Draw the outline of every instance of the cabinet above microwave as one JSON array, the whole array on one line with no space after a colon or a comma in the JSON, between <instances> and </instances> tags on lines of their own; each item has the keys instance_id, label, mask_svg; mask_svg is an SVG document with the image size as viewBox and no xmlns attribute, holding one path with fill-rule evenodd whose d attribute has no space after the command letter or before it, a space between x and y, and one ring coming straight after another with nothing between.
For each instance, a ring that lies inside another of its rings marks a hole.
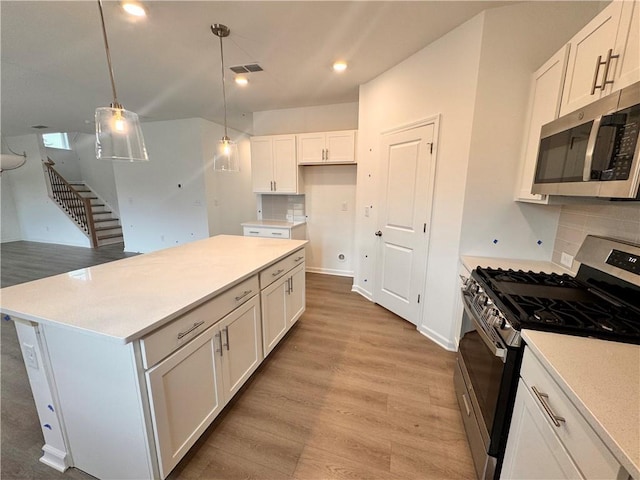
<instances>
[{"instance_id":1,"label":"cabinet above microwave","mask_svg":"<svg viewBox=\"0 0 640 480\"><path fill-rule=\"evenodd\" d=\"M640 129L640 81L547 124L542 127L532 193L540 194L636 199L640 199L639 185L640 181L640 161L638 136Z\"/></svg>"}]
</instances>

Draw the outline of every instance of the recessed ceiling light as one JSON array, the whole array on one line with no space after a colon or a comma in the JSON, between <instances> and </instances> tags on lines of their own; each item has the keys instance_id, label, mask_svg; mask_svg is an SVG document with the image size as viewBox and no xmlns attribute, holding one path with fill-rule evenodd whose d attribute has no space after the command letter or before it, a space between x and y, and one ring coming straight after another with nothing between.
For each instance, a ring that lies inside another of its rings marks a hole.
<instances>
[{"instance_id":1,"label":"recessed ceiling light","mask_svg":"<svg viewBox=\"0 0 640 480\"><path fill-rule=\"evenodd\" d=\"M346 70L347 68L347 63L343 61L338 61L334 63L333 66L334 71L338 72L342 72Z\"/></svg>"},{"instance_id":2,"label":"recessed ceiling light","mask_svg":"<svg viewBox=\"0 0 640 480\"><path fill-rule=\"evenodd\" d=\"M140 2L134 1L122 1L122 8L129 14L138 17L142 17L146 16L146 11L144 7Z\"/></svg>"},{"instance_id":3,"label":"recessed ceiling light","mask_svg":"<svg viewBox=\"0 0 640 480\"><path fill-rule=\"evenodd\" d=\"M241 86L245 86L249 83L247 78L243 76L236 76L235 79L235 83Z\"/></svg>"}]
</instances>

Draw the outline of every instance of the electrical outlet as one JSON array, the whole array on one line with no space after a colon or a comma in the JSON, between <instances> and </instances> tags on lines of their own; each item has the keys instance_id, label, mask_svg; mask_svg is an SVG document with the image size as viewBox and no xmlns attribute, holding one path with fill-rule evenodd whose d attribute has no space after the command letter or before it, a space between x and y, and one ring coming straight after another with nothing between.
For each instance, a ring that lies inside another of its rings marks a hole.
<instances>
[{"instance_id":1,"label":"electrical outlet","mask_svg":"<svg viewBox=\"0 0 640 480\"><path fill-rule=\"evenodd\" d=\"M570 269L572 266L574 258L573 256L568 254L564 252L562 252L561 259L560 261L562 265Z\"/></svg>"},{"instance_id":2,"label":"electrical outlet","mask_svg":"<svg viewBox=\"0 0 640 480\"><path fill-rule=\"evenodd\" d=\"M25 360L26 365L33 368L37 370L39 368L35 348L34 346L23 342L23 349Z\"/></svg>"}]
</instances>

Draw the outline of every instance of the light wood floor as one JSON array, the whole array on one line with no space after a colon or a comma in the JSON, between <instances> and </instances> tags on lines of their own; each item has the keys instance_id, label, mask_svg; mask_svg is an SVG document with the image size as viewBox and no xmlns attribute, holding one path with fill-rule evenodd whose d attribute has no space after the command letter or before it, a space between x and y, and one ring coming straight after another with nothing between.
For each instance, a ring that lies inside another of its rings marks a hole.
<instances>
[{"instance_id":1,"label":"light wood floor","mask_svg":"<svg viewBox=\"0 0 640 480\"><path fill-rule=\"evenodd\" d=\"M448 478L473 479L475 475L453 389L454 354L443 350L418 333L414 326L350 291L351 279L307 273L307 310L291 331L171 474L170 479L410 479ZM60 474L37 462L42 438L13 327L9 321L2 324L2 479L92 478L74 469Z\"/></svg>"}]
</instances>

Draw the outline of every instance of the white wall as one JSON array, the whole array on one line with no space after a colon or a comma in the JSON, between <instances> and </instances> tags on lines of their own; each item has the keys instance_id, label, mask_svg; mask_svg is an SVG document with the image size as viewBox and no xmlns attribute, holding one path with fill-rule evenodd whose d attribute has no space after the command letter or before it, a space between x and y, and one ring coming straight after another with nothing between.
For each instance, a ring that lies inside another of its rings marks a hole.
<instances>
[{"instance_id":1,"label":"white wall","mask_svg":"<svg viewBox=\"0 0 640 480\"><path fill-rule=\"evenodd\" d=\"M529 204L512 201L515 182L518 178L531 74L598 12L599 6L595 1L587 4L571 4L551 2L534 2L488 10L485 17L475 111L464 207L460 252L468 255L551 260L560 207Z\"/></svg>"},{"instance_id":2,"label":"white wall","mask_svg":"<svg viewBox=\"0 0 640 480\"><path fill-rule=\"evenodd\" d=\"M307 216L307 232L309 243L307 250L306 267L308 271L350 276L354 275L354 251L356 177L356 167L352 165L301 166L305 185L305 212ZM325 131L358 129L358 103L348 103L322 106L254 112L254 135L302 133ZM344 262L338 259L339 254L346 256ZM347 211L342 210L343 201L347 203Z\"/></svg>"},{"instance_id":3,"label":"white wall","mask_svg":"<svg viewBox=\"0 0 640 480\"><path fill-rule=\"evenodd\" d=\"M114 162L113 167L125 244L125 251L145 253L208 237L207 207L203 171L201 132L201 119L188 119L184 120L152 122L141 124L150 161L128 163Z\"/></svg>"},{"instance_id":4,"label":"white wall","mask_svg":"<svg viewBox=\"0 0 640 480\"><path fill-rule=\"evenodd\" d=\"M427 273L427 282L425 304L426 318L437 321L437 325L430 325L433 335L442 343L448 343L448 325L452 316L454 292L452 281L455 277L467 171L483 22L483 16L477 16L385 73L360 88L358 185L356 213L356 249L358 253L354 289L369 298L373 298L378 241L373 232L378 231L377 214L380 207L378 187L380 138L382 132L439 114L441 115L440 138L436 140L437 147L436 172ZM369 218L364 215L365 207L371 207Z\"/></svg>"},{"instance_id":5,"label":"white wall","mask_svg":"<svg viewBox=\"0 0 640 480\"><path fill-rule=\"evenodd\" d=\"M14 204L20 226L21 240L62 244L78 246L91 246L88 238L62 211L48 196L42 162L46 157L45 149L38 134L28 135L8 138L8 142L15 151L25 151L27 155L27 161L24 166L12 171L4 172L2 183L10 179L11 186L9 190L13 195ZM15 231L15 224L11 227Z\"/></svg>"},{"instance_id":6,"label":"white wall","mask_svg":"<svg viewBox=\"0 0 640 480\"><path fill-rule=\"evenodd\" d=\"M98 161L95 152L95 135L77 133L68 135L71 144L79 159L80 179L86 183L101 199L105 201L115 215L119 217L119 210L114 173L114 162L105 160Z\"/></svg>"},{"instance_id":7,"label":"white wall","mask_svg":"<svg viewBox=\"0 0 640 480\"><path fill-rule=\"evenodd\" d=\"M248 140L234 131L228 131L233 140L240 139L241 163L241 173L237 174L213 172L212 160L215 145L222 137L223 127L199 118L154 122L141 124L149 156L149 162L129 163L114 163L114 174L126 251L148 252L189 242L220 233L241 234L241 223L255 215L254 197L251 192L250 171L248 156Z\"/></svg>"},{"instance_id":8,"label":"white wall","mask_svg":"<svg viewBox=\"0 0 640 480\"><path fill-rule=\"evenodd\" d=\"M82 176L79 159L77 153L73 150L67 150L45 147L45 152L46 156L52 159L55 164L54 167L57 172L66 180L71 182L76 181L82 181Z\"/></svg>"},{"instance_id":9,"label":"white wall","mask_svg":"<svg viewBox=\"0 0 640 480\"><path fill-rule=\"evenodd\" d=\"M252 192L250 150L250 140L248 136L234 130L229 129L228 134L238 145L240 164L240 172L217 172L213 170L213 154L217 144L224 134L223 126L203 120L201 125L202 131L202 149L205 168L204 172L208 218L208 227L209 235L227 234L240 235L244 234L240 223L256 219L255 196Z\"/></svg>"},{"instance_id":10,"label":"white wall","mask_svg":"<svg viewBox=\"0 0 640 480\"><path fill-rule=\"evenodd\" d=\"M457 295L457 267L459 255L469 253L549 259L557 222L558 209L527 205L515 205L512 198L518 167L524 112L528 95L529 75L594 15L600 7L597 3L534 2L513 5L485 11L360 88L356 251L358 251L354 289L373 299L376 258L376 242L373 233L377 230L379 145L381 132L437 114L441 114L440 137L437 141L436 175L425 294L424 315L418 329L446 348L454 349L454 302ZM364 206L372 207L370 218L364 216ZM499 239L497 251L492 240ZM542 247L536 243L539 238L543 240Z\"/></svg>"},{"instance_id":11,"label":"white wall","mask_svg":"<svg viewBox=\"0 0 640 480\"><path fill-rule=\"evenodd\" d=\"M18 214L13 197L12 178L11 171L5 171L0 176L0 243L18 241L22 239Z\"/></svg>"}]
</instances>

